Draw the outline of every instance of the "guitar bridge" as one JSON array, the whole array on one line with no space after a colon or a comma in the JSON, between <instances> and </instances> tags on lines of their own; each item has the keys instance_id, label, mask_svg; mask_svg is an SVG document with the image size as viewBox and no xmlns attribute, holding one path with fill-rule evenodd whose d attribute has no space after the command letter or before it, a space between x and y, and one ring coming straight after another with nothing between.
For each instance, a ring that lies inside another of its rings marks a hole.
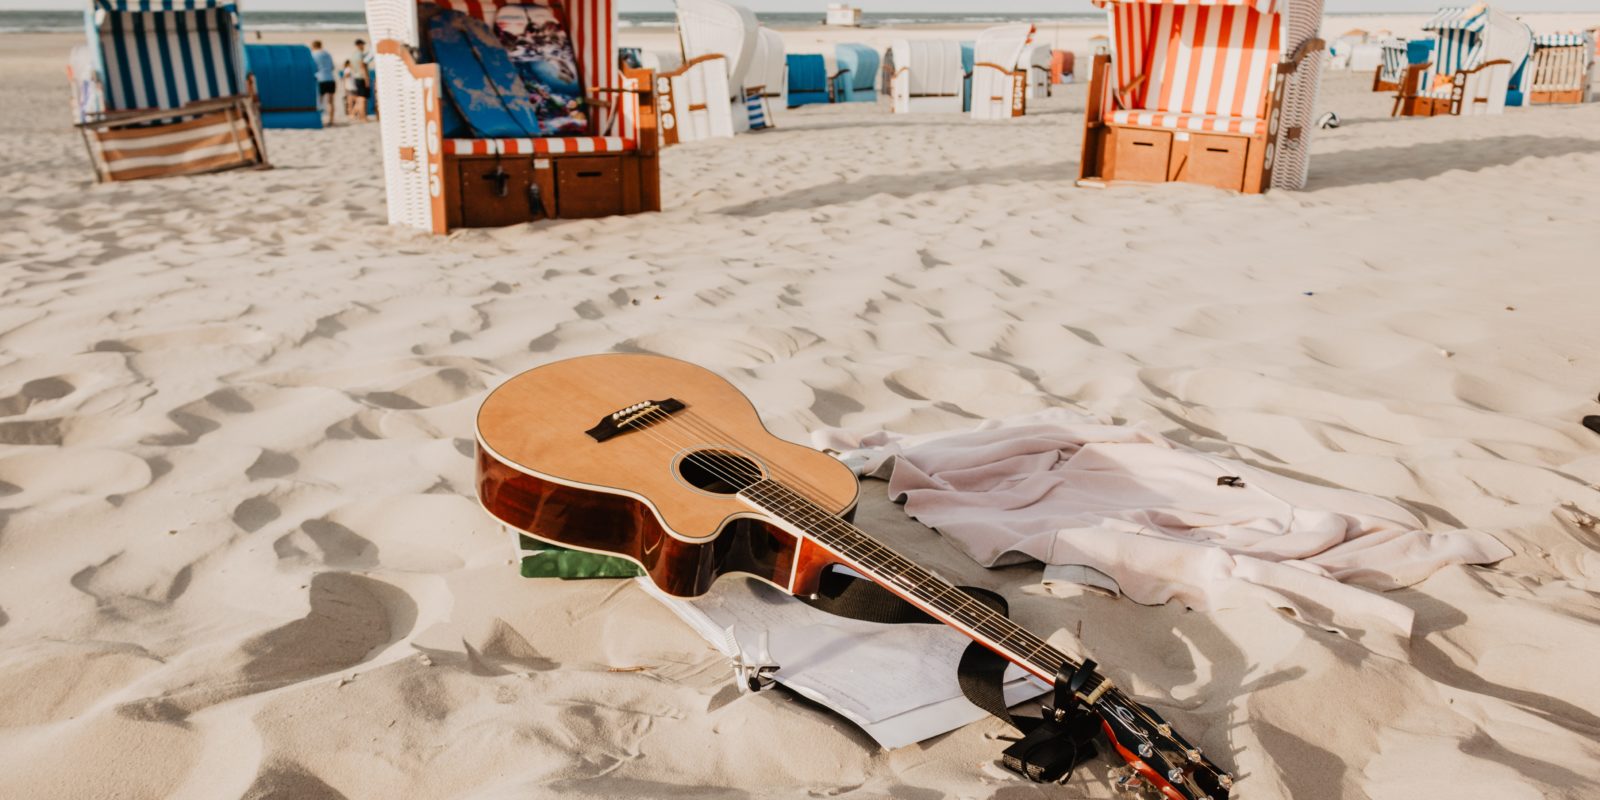
<instances>
[{"instance_id":1,"label":"guitar bridge","mask_svg":"<svg viewBox=\"0 0 1600 800\"><path fill-rule=\"evenodd\" d=\"M659 401L643 401L618 410L606 416L595 426L585 432L596 441L602 443L629 431L644 428L664 420L670 415L686 408L685 404L675 399L670 398Z\"/></svg>"}]
</instances>

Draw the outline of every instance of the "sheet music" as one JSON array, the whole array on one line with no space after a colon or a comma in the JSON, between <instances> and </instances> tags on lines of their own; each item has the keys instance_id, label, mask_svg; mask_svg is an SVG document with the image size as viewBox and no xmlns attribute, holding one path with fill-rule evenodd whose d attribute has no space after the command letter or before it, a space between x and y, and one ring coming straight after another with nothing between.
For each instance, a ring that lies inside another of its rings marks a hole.
<instances>
[{"instance_id":1,"label":"sheet music","mask_svg":"<svg viewBox=\"0 0 1600 800\"><path fill-rule=\"evenodd\" d=\"M922 624L885 625L844 618L814 609L779 590L753 580L720 580L708 594L690 601L662 594L646 577L638 582L687 622L711 644L731 658L742 651L747 659L759 654L761 635L765 631L770 660L780 666L774 677L790 689L847 717L887 749L898 747L947 732L987 716L962 696L956 675L960 658L970 639L944 625ZM1040 695L1049 688L1013 665L1005 674L1005 696L1009 705Z\"/></svg>"}]
</instances>

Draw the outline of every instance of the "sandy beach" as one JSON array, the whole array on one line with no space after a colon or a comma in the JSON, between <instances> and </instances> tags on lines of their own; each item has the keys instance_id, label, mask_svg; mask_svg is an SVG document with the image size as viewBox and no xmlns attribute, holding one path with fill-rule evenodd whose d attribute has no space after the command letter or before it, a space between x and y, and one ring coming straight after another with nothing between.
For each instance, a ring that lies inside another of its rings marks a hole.
<instances>
[{"instance_id":1,"label":"sandy beach","mask_svg":"<svg viewBox=\"0 0 1600 800\"><path fill-rule=\"evenodd\" d=\"M64 57L81 35L0 35L0 539L0 798L878 798L1113 798L1104 759L1089 763L1066 787L1030 784L994 764L1008 729L993 719L887 753L847 722L781 692L735 693L726 660L632 582L520 579L504 534L473 499L473 416L488 390L516 373L558 358L612 350L657 352L705 364L747 392L775 434L803 443L822 427L930 432L1057 406L1085 410L1284 475L1393 499L1437 530L1487 531L1515 553L1494 567L1453 566L1387 596L1415 612L1415 633L1401 652L1382 652L1263 607L1201 611L1041 589L1037 565L985 570L888 501L882 482L867 482L858 523L947 576L1005 593L1023 625L1076 643L1239 775L1235 798L1600 797L1600 437L1578 425L1600 393L1600 104L1510 110L1503 116L1395 120L1367 74L1327 73L1319 102L1344 124L1316 134L1308 190L1243 197L1193 185L1076 188L1084 85L1064 85L1017 121L979 124L958 116L891 117L885 103L779 111L776 131L672 147L662 155L662 213L427 235L387 226L377 125L268 133L272 169L97 186L70 116ZM1329 33L1420 25L1418 18L1328 18ZM785 32L796 53L854 35L809 30ZM1600 22L1591 15L1529 16L1540 31ZM273 34L267 41L329 40L340 54L355 33ZM650 47L671 32L632 32L622 42ZM1070 48L1099 30L1061 29Z\"/></svg>"}]
</instances>

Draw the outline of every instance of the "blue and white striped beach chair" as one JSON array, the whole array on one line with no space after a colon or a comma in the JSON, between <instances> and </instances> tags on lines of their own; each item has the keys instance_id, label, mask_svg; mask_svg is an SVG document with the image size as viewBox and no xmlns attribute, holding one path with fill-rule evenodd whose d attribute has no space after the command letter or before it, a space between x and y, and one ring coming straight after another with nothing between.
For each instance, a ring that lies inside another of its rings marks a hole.
<instances>
[{"instance_id":1,"label":"blue and white striped beach chair","mask_svg":"<svg viewBox=\"0 0 1600 800\"><path fill-rule=\"evenodd\" d=\"M100 95L99 110L83 114L80 125L99 180L124 180L206 172L266 164L258 103L246 71L238 11L233 3L214 0L95 0L85 19L95 83Z\"/></svg>"},{"instance_id":2,"label":"blue and white striped beach chair","mask_svg":"<svg viewBox=\"0 0 1600 800\"><path fill-rule=\"evenodd\" d=\"M1380 41L1381 61L1376 70L1373 87L1373 92L1391 92L1399 89L1408 65L1407 42L1403 39L1390 38Z\"/></svg>"},{"instance_id":3,"label":"blue and white striped beach chair","mask_svg":"<svg viewBox=\"0 0 1600 800\"><path fill-rule=\"evenodd\" d=\"M1393 114L1399 116L1500 114L1519 87L1513 87L1512 80L1532 52L1532 30L1519 21L1480 2L1475 6L1440 9L1422 28L1434 34L1435 42L1432 63L1410 66L1397 94Z\"/></svg>"}]
</instances>

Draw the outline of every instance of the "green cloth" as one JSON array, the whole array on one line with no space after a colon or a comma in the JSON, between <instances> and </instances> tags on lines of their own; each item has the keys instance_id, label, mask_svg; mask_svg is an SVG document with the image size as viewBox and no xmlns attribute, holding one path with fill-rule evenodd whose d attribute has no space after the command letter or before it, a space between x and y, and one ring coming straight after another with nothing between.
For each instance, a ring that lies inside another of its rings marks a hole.
<instances>
[{"instance_id":1,"label":"green cloth","mask_svg":"<svg viewBox=\"0 0 1600 800\"><path fill-rule=\"evenodd\" d=\"M645 574L636 563L623 558L572 550L538 541L526 536L520 536L519 540L524 554L521 560L521 575L526 578L547 578L576 579L599 578L624 578L635 577Z\"/></svg>"}]
</instances>

